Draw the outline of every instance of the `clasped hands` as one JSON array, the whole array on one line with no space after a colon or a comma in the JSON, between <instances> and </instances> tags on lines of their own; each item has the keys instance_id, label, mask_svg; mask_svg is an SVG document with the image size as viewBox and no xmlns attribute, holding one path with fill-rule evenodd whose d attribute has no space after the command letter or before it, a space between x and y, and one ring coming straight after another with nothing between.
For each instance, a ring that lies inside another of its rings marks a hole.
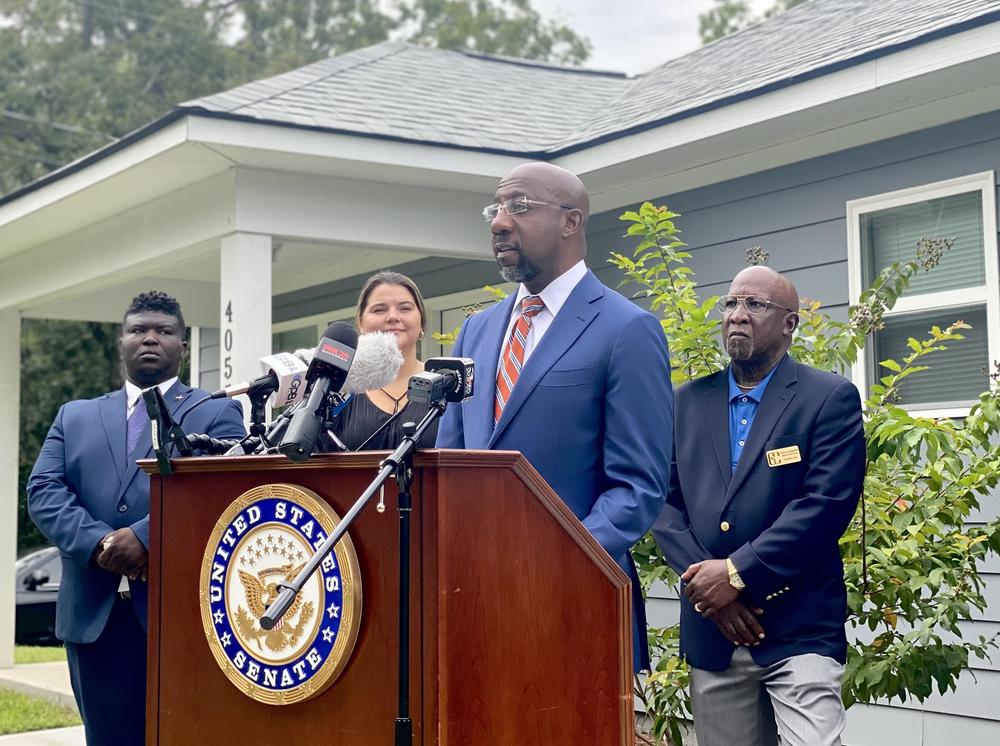
<instances>
[{"instance_id":1,"label":"clasped hands","mask_svg":"<svg viewBox=\"0 0 1000 746\"><path fill-rule=\"evenodd\" d=\"M146 548L131 529L126 527L112 532L105 536L95 549L94 554L94 560L100 568L117 575L124 575L132 580L147 581L148 563L148 552Z\"/></svg>"},{"instance_id":2,"label":"clasped hands","mask_svg":"<svg viewBox=\"0 0 1000 746\"><path fill-rule=\"evenodd\" d=\"M730 584L726 560L714 559L695 563L689 566L681 576L684 593L694 607L695 611L712 620L727 639L736 645L758 645L765 635L757 617L763 613L762 609L748 606L739 600L739 591Z\"/></svg>"}]
</instances>

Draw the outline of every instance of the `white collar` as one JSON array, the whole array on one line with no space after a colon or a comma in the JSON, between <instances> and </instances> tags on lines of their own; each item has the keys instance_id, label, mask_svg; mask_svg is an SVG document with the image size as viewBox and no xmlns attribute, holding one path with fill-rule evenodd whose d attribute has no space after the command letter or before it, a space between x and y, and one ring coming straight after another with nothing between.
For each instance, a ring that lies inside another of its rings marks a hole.
<instances>
[{"instance_id":1,"label":"white collar","mask_svg":"<svg viewBox=\"0 0 1000 746\"><path fill-rule=\"evenodd\" d=\"M548 312L555 317L579 282L583 279L587 272L585 261L581 260L568 270L553 280L542 290L537 294L543 302ZM519 306L522 300L531 294L523 283L519 286L515 302L515 308Z\"/></svg>"},{"instance_id":2,"label":"white collar","mask_svg":"<svg viewBox=\"0 0 1000 746\"><path fill-rule=\"evenodd\" d=\"M142 389L129 380L126 380L125 386L127 401L127 410L131 410L141 395ZM164 397L168 390L178 381L178 377L175 376L157 385L161 393Z\"/></svg>"}]
</instances>

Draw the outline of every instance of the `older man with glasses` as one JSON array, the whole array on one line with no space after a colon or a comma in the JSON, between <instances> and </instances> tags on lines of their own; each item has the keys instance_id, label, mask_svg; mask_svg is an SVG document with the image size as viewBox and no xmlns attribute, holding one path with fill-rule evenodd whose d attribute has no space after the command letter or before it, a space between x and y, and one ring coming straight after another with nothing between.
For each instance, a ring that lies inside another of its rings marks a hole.
<instances>
[{"instance_id":1,"label":"older man with glasses","mask_svg":"<svg viewBox=\"0 0 1000 746\"><path fill-rule=\"evenodd\" d=\"M676 424L670 490L653 533L670 564L681 576L681 650L691 667L691 690L698 746L776 745L780 734L782 746L826 746L839 743L846 716L839 692L846 656L846 592L838 543L856 509L864 481L865 449L859 393L850 380L797 363L787 354L798 323L798 294L789 279L764 266L742 270L719 302L724 344L732 361L726 370L692 382L676 391Z\"/></svg>"},{"instance_id":2,"label":"older man with glasses","mask_svg":"<svg viewBox=\"0 0 1000 746\"><path fill-rule=\"evenodd\" d=\"M453 354L475 359L478 383L472 399L448 410L440 424L437 445L443 448L519 450L633 581L633 663L636 670L649 667L643 599L629 548L648 531L662 507L667 484L672 422L672 394L666 342L658 319L601 283L584 264L589 198L579 177L548 163L528 163L513 169L498 185L493 202L483 210L501 277L520 286L503 302L465 320ZM573 582L573 568L566 567L567 582Z\"/></svg>"}]
</instances>

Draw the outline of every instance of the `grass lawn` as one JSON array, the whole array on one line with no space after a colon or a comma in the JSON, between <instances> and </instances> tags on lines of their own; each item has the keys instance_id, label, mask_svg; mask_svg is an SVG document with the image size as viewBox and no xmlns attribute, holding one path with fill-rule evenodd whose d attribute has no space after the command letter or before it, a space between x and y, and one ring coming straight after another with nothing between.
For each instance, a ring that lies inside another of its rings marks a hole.
<instances>
[{"instance_id":1,"label":"grass lawn","mask_svg":"<svg viewBox=\"0 0 1000 746\"><path fill-rule=\"evenodd\" d=\"M61 646L31 646L17 645L15 648L15 664L39 663L57 661L66 661L66 656L65 649Z\"/></svg>"},{"instance_id":2,"label":"grass lawn","mask_svg":"<svg viewBox=\"0 0 1000 746\"><path fill-rule=\"evenodd\" d=\"M0 688L0 735L79 725L81 721L74 709L60 706L43 699ZM15 664L39 663L66 660L65 648L58 646L27 646L17 645L15 649Z\"/></svg>"},{"instance_id":3,"label":"grass lawn","mask_svg":"<svg viewBox=\"0 0 1000 746\"><path fill-rule=\"evenodd\" d=\"M29 696L0 687L0 735L78 725L82 722L74 710L60 706L39 698Z\"/></svg>"}]
</instances>

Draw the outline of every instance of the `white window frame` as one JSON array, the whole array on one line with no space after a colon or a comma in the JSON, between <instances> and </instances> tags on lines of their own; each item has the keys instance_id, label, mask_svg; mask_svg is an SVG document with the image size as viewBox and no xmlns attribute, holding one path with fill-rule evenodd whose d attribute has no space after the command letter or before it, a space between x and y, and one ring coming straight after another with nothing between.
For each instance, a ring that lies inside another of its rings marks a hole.
<instances>
[{"instance_id":1,"label":"white window frame","mask_svg":"<svg viewBox=\"0 0 1000 746\"><path fill-rule=\"evenodd\" d=\"M496 300L494 295L481 288L474 289L448 294L425 299L428 316L427 336L431 344L426 348L428 352L433 348L435 355L450 355L450 348L446 349L433 339L433 334L452 332L451 328L446 329L442 328L442 314L447 311L462 307L480 304L488 305ZM506 291L508 295L517 293L517 284L500 281L490 285Z\"/></svg>"},{"instance_id":2,"label":"white window frame","mask_svg":"<svg viewBox=\"0 0 1000 746\"><path fill-rule=\"evenodd\" d=\"M930 310L985 305L987 314L988 357L990 362L1000 359L1000 271L998 265L996 194L997 184L993 170L863 198L847 202L849 293L850 305L856 305L864 288L861 225L861 218L864 214L933 199L977 191L981 191L982 199L985 264L985 282L983 286L944 291L899 298L893 309L884 315L888 318ZM968 414L969 407L921 408L919 404L904 407L915 416L940 417L962 417ZM852 378L865 400L868 395L867 348L863 348L852 368Z\"/></svg>"}]
</instances>

